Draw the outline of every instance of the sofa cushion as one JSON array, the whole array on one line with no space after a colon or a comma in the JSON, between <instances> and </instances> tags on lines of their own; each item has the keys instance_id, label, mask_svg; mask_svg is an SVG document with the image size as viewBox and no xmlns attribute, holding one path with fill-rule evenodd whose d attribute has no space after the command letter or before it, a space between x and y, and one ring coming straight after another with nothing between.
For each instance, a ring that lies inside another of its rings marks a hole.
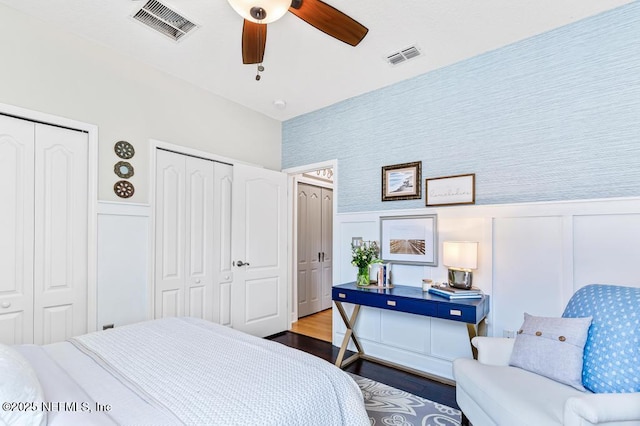
<instances>
[{"instance_id":1,"label":"sofa cushion","mask_svg":"<svg viewBox=\"0 0 640 426\"><path fill-rule=\"evenodd\" d=\"M563 424L564 404L569 397L585 394L571 387L519 368L504 366L485 365L471 359L459 358L454 361L453 369L456 382L457 402L464 413L474 422L485 415L492 419L493 423L486 422L478 424L549 426ZM482 415L476 416L473 407L481 407Z\"/></svg>"},{"instance_id":2,"label":"sofa cushion","mask_svg":"<svg viewBox=\"0 0 640 426\"><path fill-rule=\"evenodd\" d=\"M582 384L583 354L585 344L592 318L559 318L537 317L525 313L523 323L515 340L509 364L541 375L573 387L582 391L586 390Z\"/></svg>"},{"instance_id":3,"label":"sofa cushion","mask_svg":"<svg viewBox=\"0 0 640 426\"><path fill-rule=\"evenodd\" d=\"M640 392L640 288L595 284L584 287L577 291L570 300L562 317L572 318L592 315L593 319L584 351L583 384L588 389L596 393L609 393Z\"/></svg>"}]
</instances>

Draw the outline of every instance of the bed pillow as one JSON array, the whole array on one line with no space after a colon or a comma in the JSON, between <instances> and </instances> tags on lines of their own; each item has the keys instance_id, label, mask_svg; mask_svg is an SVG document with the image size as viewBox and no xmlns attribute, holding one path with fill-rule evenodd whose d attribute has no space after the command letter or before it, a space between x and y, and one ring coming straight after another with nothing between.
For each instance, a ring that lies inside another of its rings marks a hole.
<instances>
[{"instance_id":1,"label":"bed pillow","mask_svg":"<svg viewBox=\"0 0 640 426\"><path fill-rule=\"evenodd\" d=\"M0 424L33 425L46 425L46 412L42 411L43 391L35 372L29 363L20 353L10 346L0 344L0 371L2 371L2 378L0 382L0 401L3 405L0 415ZM5 407L4 403L23 403L21 407ZM24 403L34 403L25 407Z\"/></svg>"},{"instance_id":2,"label":"bed pillow","mask_svg":"<svg viewBox=\"0 0 640 426\"><path fill-rule=\"evenodd\" d=\"M581 391L586 391L582 383L583 352L592 318L560 318L538 317L524 313L524 322L517 334L509 364L535 373L573 387Z\"/></svg>"}]
</instances>

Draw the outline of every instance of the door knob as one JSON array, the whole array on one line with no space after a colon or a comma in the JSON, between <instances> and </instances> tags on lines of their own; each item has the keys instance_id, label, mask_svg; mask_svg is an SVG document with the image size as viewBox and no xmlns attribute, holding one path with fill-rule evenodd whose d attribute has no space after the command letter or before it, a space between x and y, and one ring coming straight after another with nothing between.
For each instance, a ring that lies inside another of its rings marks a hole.
<instances>
[{"instance_id":1,"label":"door knob","mask_svg":"<svg viewBox=\"0 0 640 426\"><path fill-rule=\"evenodd\" d=\"M244 262L241 260L240 260L236 262L236 264L238 267L243 266L249 266L249 263L248 262Z\"/></svg>"},{"instance_id":2,"label":"door knob","mask_svg":"<svg viewBox=\"0 0 640 426\"><path fill-rule=\"evenodd\" d=\"M9 308L11 306L11 302L5 301L0 305L3 308Z\"/></svg>"}]
</instances>

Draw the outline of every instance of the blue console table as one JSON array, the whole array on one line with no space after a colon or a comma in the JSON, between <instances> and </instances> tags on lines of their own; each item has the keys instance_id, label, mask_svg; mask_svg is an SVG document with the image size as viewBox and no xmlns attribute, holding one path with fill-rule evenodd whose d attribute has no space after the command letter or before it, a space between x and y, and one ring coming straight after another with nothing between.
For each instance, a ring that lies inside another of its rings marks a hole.
<instances>
[{"instance_id":1,"label":"blue console table","mask_svg":"<svg viewBox=\"0 0 640 426\"><path fill-rule=\"evenodd\" d=\"M489 296L485 294L482 298L472 299L452 300L423 291L418 287L396 285L391 288L369 287L359 287L353 282L345 284L337 285L332 288L332 298L347 328L335 365L344 368L359 359L363 359L383 364L424 376L435 378L422 372L366 355L354 331L355 326L361 306L365 306L396 311L466 323L470 340L477 335L486 335L486 325L485 320L489 310ZM354 344L358 352L345 360L344 358L350 339ZM350 318L346 313L342 304L344 302L354 304L354 309ZM471 345L473 356L477 359L477 349Z\"/></svg>"}]
</instances>

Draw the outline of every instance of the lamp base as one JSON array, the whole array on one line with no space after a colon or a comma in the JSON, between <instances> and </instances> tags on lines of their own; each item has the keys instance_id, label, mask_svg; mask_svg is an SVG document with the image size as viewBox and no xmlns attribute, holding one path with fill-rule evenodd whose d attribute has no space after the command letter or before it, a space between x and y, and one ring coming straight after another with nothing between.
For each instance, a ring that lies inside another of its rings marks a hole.
<instances>
[{"instance_id":1,"label":"lamp base","mask_svg":"<svg viewBox=\"0 0 640 426\"><path fill-rule=\"evenodd\" d=\"M448 283L450 287L462 289L470 289L472 286L472 272L468 271L452 269L448 269Z\"/></svg>"}]
</instances>

